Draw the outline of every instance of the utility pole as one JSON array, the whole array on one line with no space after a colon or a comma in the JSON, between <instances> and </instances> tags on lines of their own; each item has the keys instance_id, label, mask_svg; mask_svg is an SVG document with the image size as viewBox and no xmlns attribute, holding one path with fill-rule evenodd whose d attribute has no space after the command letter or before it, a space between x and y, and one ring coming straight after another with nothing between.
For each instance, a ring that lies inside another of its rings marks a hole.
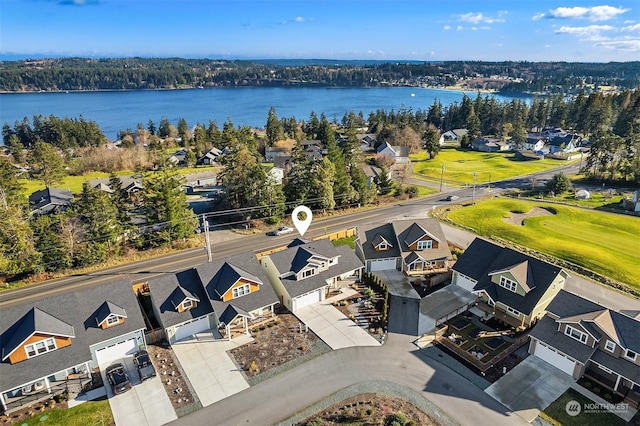
<instances>
[{"instance_id":1,"label":"utility pole","mask_svg":"<svg viewBox=\"0 0 640 426\"><path fill-rule=\"evenodd\" d=\"M441 170L440 188L440 192L442 192L443 188L443 177L445 169L445 166L443 162Z\"/></svg>"},{"instance_id":2,"label":"utility pole","mask_svg":"<svg viewBox=\"0 0 640 426\"><path fill-rule=\"evenodd\" d=\"M476 181L477 173L475 172L472 174L473 178L473 182L472 199L472 204L475 204L475 195Z\"/></svg>"},{"instance_id":3,"label":"utility pole","mask_svg":"<svg viewBox=\"0 0 640 426\"><path fill-rule=\"evenodd\" d=\"M207 220L205 214L202 214L202 226L204 230L205 238L205 249L207 253L208 262L212 262L212 256L210 238L208 221Z\"/></svg>"}]
</instances>

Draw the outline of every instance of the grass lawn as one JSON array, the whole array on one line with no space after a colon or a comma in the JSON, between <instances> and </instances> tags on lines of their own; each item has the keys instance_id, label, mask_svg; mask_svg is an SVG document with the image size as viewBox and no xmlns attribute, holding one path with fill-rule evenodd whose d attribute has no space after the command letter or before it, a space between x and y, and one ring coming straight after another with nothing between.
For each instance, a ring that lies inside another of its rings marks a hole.
<instances>
[{"instance_id":1,"label":"grass lawn","mask_svg":"<svg viewBox=\"0 0 640 426\"><path fill-rule=\"evenodd\" d=\"M19 424L26 424L30 426L50 424L51 425L68 426L102 425L106 426L113 423L113 416L107 399L98 401L89 401L69 409L58 409L48 410L41 414L37 414L33 417ZM48 416L46 421L40 421L40 418L45 415Z\"/></svg>"},{"instance_id":2,"label":"grass lawn","mask_svg":"<svg viewBox=\"0 0 640 426\"><path fill-rule=\"evenodd\" d=\"M356 236L354 235L355 236L341 238L336 240L332 241L332 244L337 247L338 246L347 245L347 244L351 247L349 248L355 249L355 242Z\"/></svg>"},{"instance_id":3,"label":"grass lawn","mask_svg":"<svg viewBox=\"0 0 640 426\"><path fill-rule=\"evenodd\" d=\"M469 184L473 184L473 173L477 173L476 184L485 184L491 181L501 180L517 176L538 172L563 166L570 163L566 161L549 159L537 160L520 160L515 158L513 153L488 153L452 148L443 148L434 159L428 160L428 153L422 152L409 156L414 163L413 173L434 180L440 180L443 163L445 168L443 177L445 181L453 181Z\"/></svg>"},{"instance_id":4,"label":"grass lawn","mask_svg":"<svg viewBox=\"0 0 640 426\"><path fill-rule=\"evenodd\" d=\"M607 412L585 412L585 405L594 402L572 389L569 389L540 414L543 419L554 425L559 425L610 426L625 425L626 422L614 414ZM580 404L582 410L577 416L569 416L566 410L567 403L573 400Z\"/></svg>"},{"instance_id":5,"label":"grass lawn","mask_svg":"<svg viewBox=\"0 0 640 426\"><path fill-rule=\"evenodd\" d=\"M549 203L502 198L497 198L489 201L463 207L448 213L447 218L454 222L472 228L480 235L498 237L576 264L623 283L640 289L640 277L637 273L637 266L640 262L640 251L636 250L640 243L640 218L624 215L620 215ZM510 212L525 213L535 206L542 207L557 214L525 218L524 226L509 224L504 218L510 216Z\"/></svg>"},{"instance_id":6,"label":"grass lawn","mask_svg":"<svg viewBox=\"0 0 640 426\"><path fill-rule=\"evenodd\" d=\"M61 184L54 185L55 187L63 189L69 189L74 194L78 194L82 192L83 183L95 179L102 178L109 179L109 173L101 172L93 172L80 176L67 176ZM45 188L45 184L40 181L25 179L20 179L19 182L23 185L24 193L28 196L34 192ZM183 175L199 173L210 171L219 172L221 168L219 167L192 167L188 168L178 168L178 174L182 176ZM131 171L120 171L115 173L119 176L127 176L134 173Z\"/></svg>"}]
</instances>

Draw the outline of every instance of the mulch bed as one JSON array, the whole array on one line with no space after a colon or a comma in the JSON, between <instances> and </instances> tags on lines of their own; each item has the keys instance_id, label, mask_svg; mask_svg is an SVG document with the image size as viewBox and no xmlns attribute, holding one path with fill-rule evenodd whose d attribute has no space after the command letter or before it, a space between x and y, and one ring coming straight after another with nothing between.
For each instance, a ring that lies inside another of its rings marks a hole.
<instances>
[{"instance_id":1,"label":"mulch bed","mask_svg":"<svg viewBox=\"0 0 640 426\"><path fill-rule=\"evenodd\" d=\"M187 411L196 404L199 405L199 401L195 397L195 392L192 393L191 386L183 375L183 371L174 354L170 346L166 342L163 344L151 344L146 347L158 376L149 380L161 380L174 409L179 413L182 411Z\"/></svg>"},{"instance_id":2,"label":"mulch bed","mask_svg":"<svg viewBox=\"0 0 640 426\"><path fill-rule=\"evenodd\" d=\"M233 349L229 351L238 367L242 369L247 377L252 377L289 362L308 353L317 345L324 343L310 330L306 331L303 324L301 333L300 321L292 314L287 312L278 314L275 322L269 326L265 325L262 330L258 329L251 330L254 341Z\"/></svg>"}]
</instances>

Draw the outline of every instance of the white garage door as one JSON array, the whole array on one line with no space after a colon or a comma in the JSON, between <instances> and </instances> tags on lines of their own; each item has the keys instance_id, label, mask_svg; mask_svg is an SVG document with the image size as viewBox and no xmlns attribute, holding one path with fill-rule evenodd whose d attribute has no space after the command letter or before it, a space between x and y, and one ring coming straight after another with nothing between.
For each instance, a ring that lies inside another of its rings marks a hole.
<instances>
[{"instance_id":1,"label":"white garage door","mask_svg":"<svg viewBox=\"0 0 640 426\"><path fill-rule=\"evenodd\" d=\"M575 367L575 361L569 359L563 355L544 345L537 341L536 343L534 354L540 358L570 375L573 376L573 372Z\"/></svg>"},{"instance_id":2,"label":"white garage door","mask_svg":"<svg viewBox=\"0 0 640 426\"><path fill-rule=\"evenodd\" d=\"M396 270L396 259L392 258L386 259L376 259L368 261L368 271L371 272L386 270Z\"/></svg>"},{"instance_id":3,"label":"white garage door","mask_svg":"<svg viewBox=\"0 0 640 426\"><path fill-rule=\"evenodd\" d=\"M138 347L136 337L128 340L116 343L96 351L96 356L98 365L107 364L120 359L128 355L132 355L137 351Z\"/></svg>"},{"instance_id":4,"label":"white garage door","mask_svg":"<svg viewBox=\"0 0 640 426\"><path fill-rule=\"evenodd\" d=\"M174 337L175 341L181 340L190 337L194 334L208 330L210 328L209 324L208 317L203 317L186 323L179 325L175 327L175 333Z\"/></svg>"},{"instance_id":5,"label":"white garage door","mask_svg":"<svg viewBox=\"0 0 640 426\"><path fill-rule=\"evenodd\" d=\"M321 300L320 295L323 290L320 289L295 298L294 301L295 306L294 311L310 305L317 302Z\"/></svg>"}]
</instances>

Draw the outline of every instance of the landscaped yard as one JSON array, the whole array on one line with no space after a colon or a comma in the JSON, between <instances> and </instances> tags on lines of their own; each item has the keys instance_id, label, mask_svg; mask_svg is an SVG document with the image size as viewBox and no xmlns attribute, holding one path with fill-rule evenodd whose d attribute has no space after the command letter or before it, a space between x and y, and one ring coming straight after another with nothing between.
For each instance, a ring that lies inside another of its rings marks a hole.
<instances>
[{"instance_id":1,"label":"landscaped yard","mask_svg":"<svg viewBox=\"0 0 640 426\"><path fill-rule=\"evenodd\" d=\"M567 165L567 161L547 159L539 160L520 160L514 157L514 153L487 153L455 148L443 148L434 159L429 160L426 152L411 155L411 159L414 163L413 173L438 181L441 177L443 163L444 171L443 180L469 184L473 183L473 173L476 173L476 184L485 184L489 182L542 171Z\"/></svg>"},{"instance_id":2,"label":"landscaped yard","mask_svg":"<svg viewBox=\"0 0 640 426\"><path fill-rule=\"evenodd\" d=\"M9 424L30 425L28 426L41 425L74 426L96 425L107 426L113 424L113 417L107 398L103 400L89 401L70 409L64 408L56 408L40 412L37 410L33 410L33 416L26 417L23 415L19 417L9 416ZM0 424L6 424L1 422Z\"/></svg>"},{"instance_id":3,"label":"landscaped yard","mask_svg":"<svg viewBox=\"0 0 640 426\"><path fill-rule=\"evenodd\" d=\"M592 404L592 401L573 389L569 389L540 414L541 418L554 425L569 425L610 426L625 425L625 421L614 414L607 412L599 412L603 410L591 410L586 409L586 404ZM580 406L581 412L574 416L570 416L567 411L567 404L571 401L576 401Z\"/></svg>"},{"instance_id":4,"label":"landscaped yard","mask_svg":"<svg viewBox=\"0 0 640 426\"><path fill-rule=\"evenodd\" d=\"M497 237L573 263L640 290L640 277L637 273L637 266L640 262L640 251L636 249L640 244L640 218L548 203L502 198L492 200L456 209L446 214L449 220L473 229L480 235ZM512 214L529 212L534 207L542 208L553 214L528 217L519 224L509 220Z\"/></svg>"}]
</instances>

